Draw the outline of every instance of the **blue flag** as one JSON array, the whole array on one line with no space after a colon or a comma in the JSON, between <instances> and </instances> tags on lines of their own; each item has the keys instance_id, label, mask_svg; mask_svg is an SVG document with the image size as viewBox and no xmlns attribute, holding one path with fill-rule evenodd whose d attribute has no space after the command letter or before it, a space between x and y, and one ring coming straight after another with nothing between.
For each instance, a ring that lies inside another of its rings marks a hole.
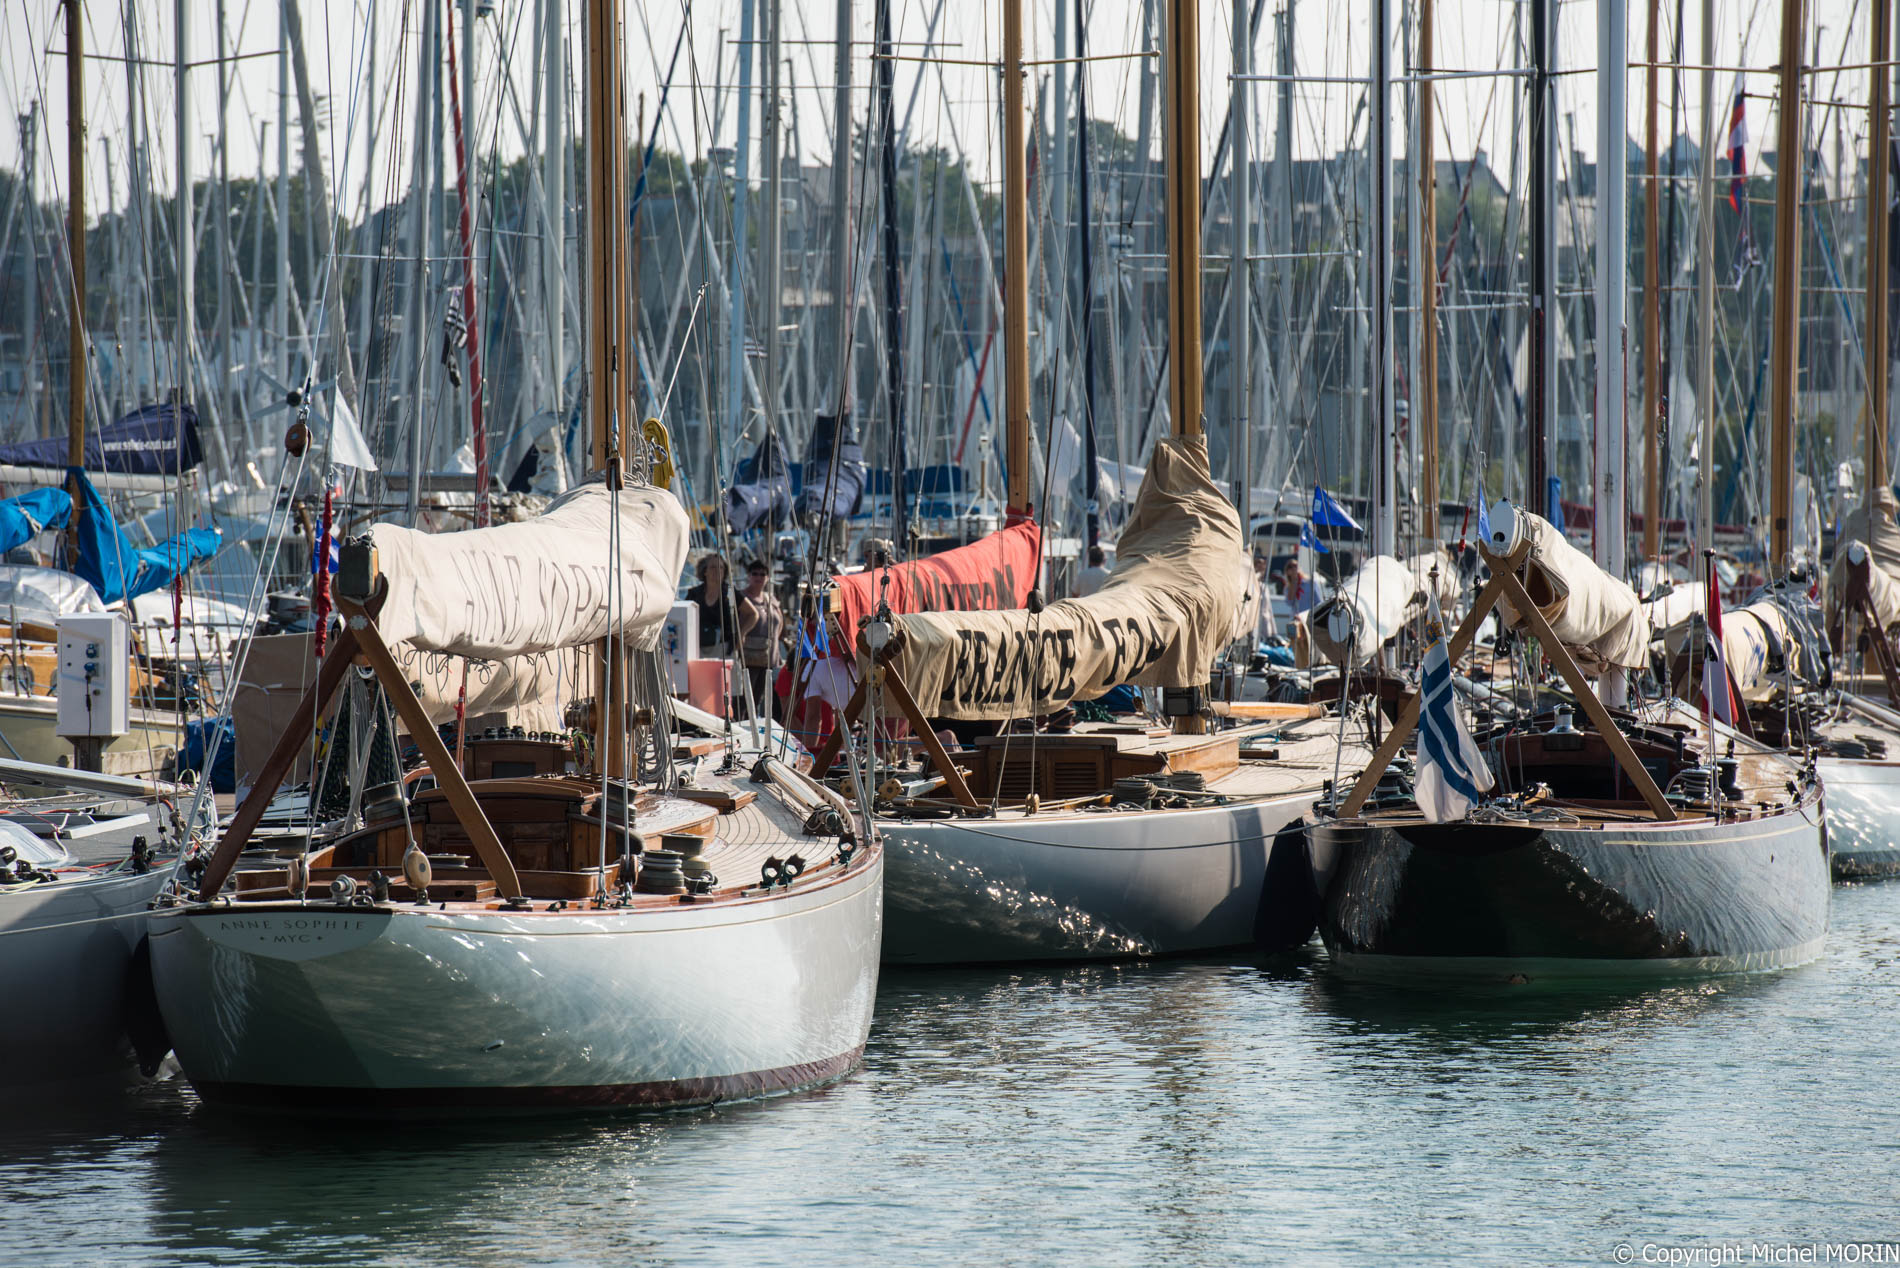
<instances>
[{"instance_id":1,"label":"blue flag","mask_svg":"<svg viewBox=\"0 0 1900 1268\"><path fill-rule=\"evenodd\" d=\"M1302 525L1299 541L1300 545L1311 549L1318 553L1331 553L1329 548L1322 543L1314 531L1312 525L1308 523Z\"/></svg>"},{"instance_id":2,"label":"blue flag","mask_svg":"<svg viewBox=\"0 0 1900 1268\"><path fill-rule=\"evenodd\" d=\"M1343 528L1359 531L1360 527L1334 497L1322 487L1315 485L1311 518L1312 525Z\"/></svg>"},{"instance_id":3,"label":"blue flag","mask_svg":"<svg viewBox=\"0 0 1900 1268\"><path fill-rule=\"evenodd\" d=\"M1415 788L1416 804L1427 823L1438 823L1461 820L1494 784L1493 776L1457 708L1442 615L1435 597L1429 599L1426 629L1430 643L1421 667L1419 696L1421 704L1418 725L1418 775Z\"/></svg>"},{"instance_id":4,"label":"blue flag","mask_svg":"<svg viewBox=\"0 0 1900 1268\"><path fill-rule=\"evenodd\" d=\"M1491 538L1491 532L1487 506L1482 491L1478 494L1477 517L1477 535L1480 542L1489 544Z\"/></svg>"}]
</instances>

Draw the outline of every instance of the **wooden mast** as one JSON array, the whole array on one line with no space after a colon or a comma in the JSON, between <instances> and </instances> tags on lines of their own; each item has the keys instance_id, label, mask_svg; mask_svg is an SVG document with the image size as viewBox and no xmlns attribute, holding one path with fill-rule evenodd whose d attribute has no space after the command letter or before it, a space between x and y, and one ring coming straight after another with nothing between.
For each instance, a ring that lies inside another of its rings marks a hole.
<instances>
[{"instance_id":1,"label":"wooden mast","mask_svg":"<svg viewBox=\"0 0 1900 1268\"><path fill-rule=\"evenodd\" d=\"M621 33L614 0L586 0L585 140L586 188L589 413L594 468L603 472L608 488L616 492L624 486L625 421L631 408L632 371L627 226L627 153L622 106ZM603 776L624 775L627 661L619 639L602 639L595 649L598 762Z\"/></svg>"},{"instance_id":2,"label":"wooden mast","mask_svg":"<svg viewBox=\"0 0 1900 1268\"><path fill-rule=\"evenodd\" d=\"M68 423L68 490L73 502L66 537L68 567L77 563L80 532L84 515L78 474L85 464L85 408L90 369L85 325L86 257L84 198L85 150L83 80L83 0L66 0L67 31L68 147L68 244L72 289L69 301Z\"/></svg>"},{"instance_id":3,"label":"wooden mast","mask_svg":"<svg viewBox=\"0 0 1900 1268\"><path fill-rule=\"evenodd\" d=\"M1803 164L1800 123L1803 92L1801 68L1805 17L1805 0L1783 0L1776 184L1775 241L1771 343L1770 484L1769 488L1770 552L1766 563L1771 579L1789 566L1792 539L1791 516L1794 471L1793 422L1799 366L1798 347L1799 288L1801 243L1798 216Z\"/></svg>"},{"instance_id":4,"label":"wooden mast","mask_svg":"<svg viewBox=\"0 0 1900 1268\"><path fill-rule=\"evenodd\" d=\"M1198 0L1170 0L1166 3L1164 60L1166 77L1165 128L1169 297L1170 401L1173 431L1176 437L1199 437L1203 431L1201 247L1200 216L1200 147L1198 105Z\"/></svg>"},{"instance_id":5,"label":"wooden mast","mask_svg":"<svg viewBox=\"0 0 1900 1268\"><path fill-rule=\"evenodd\" d=\"M1660 0L1650 0L1647 21L1647 52L1646 181L1645 196L1643 377L1644 389L1644 513L1643 558L1652 561L1660 561L1660 467L1661 385L1659 254L1660 195L1658 150Z\"/></svg>"},{"instance_id":6,"label":"wooden mast","mask_svg":"<svg viewBox=\"0 0 1900 1268\"><path fill-rule=\"evenodd\" d=\"M1864 500L1871 513L1876 493L1888 484L1887 466L1889 409L1889 220L1889 149L1891 94L1892 21L1891 0L1874 0L1871 9L1872 50L1871 121L1868 159L1867 205L1868 209L1867 250L1866 355L1868 402L1864 440Z\"/></svg>"},{"instance_id":7,"label":"wooden mast","mask_svg":"<svg viewBox=\"0 0 1900 1268\"><path fill-rule=\"evenodd\" d=\"M1026 144L1023 99L1023 0L1003 0L1004 243L1004 283L1003 287L1004 351L1005 460L1008 510L1011 521L1032 515L1029 404L1029 359L1027 325L1027 293L1029 285L1027 223Z\"/></svg>"},{"instance_id":8,"label":"wooden mast","mask_svg":"<svg viewBox=\"0 0 1900 1268\"><path fill-rule=\"evenodd\" d=\"M1420 538L1425 548L1435 548L1438 536L1438 334L1436 324L1438 277L1438 250L1435 219L1436 186L1433 135L1435 124L1435 91L1431 77L1434 67L1434 0L1419 0L1418 64L1420 73L1417 96L1419 216L1421 244L1413 267L1420 269L1420 346L1419 381L1417 385L1419 438L1422 461L1420 501Z\"/></svg>"}]
</instances>

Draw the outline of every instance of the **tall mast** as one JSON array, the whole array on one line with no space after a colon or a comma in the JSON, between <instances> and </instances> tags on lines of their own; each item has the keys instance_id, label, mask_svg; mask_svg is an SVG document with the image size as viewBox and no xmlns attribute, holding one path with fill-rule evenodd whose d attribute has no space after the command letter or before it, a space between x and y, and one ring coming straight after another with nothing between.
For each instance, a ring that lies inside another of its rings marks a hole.
<instances>
[{"instance_id":1,"label":"tall mast","mask_svg":"<svg viewBox=\"0 0 1900 1268\"><path fill-rule=\"evenodd\" d=\"M1703 109L1702 169L1698 197L1698 342L1697 395L1699 406L1697 533L1697 549L1707 550L1713 547L1713 465L1716 403L1714 397L1714 274L1715 156L1720 109L1715 93L1714 51L1714 0L1702 0L1701 25L1701 86Z\"/></svg>"},{"instance_id":2,"label":"tall mast","mask_svg":"<svg viewBox=\"0 0 1900 1268\"><path fill-rule=\"evenodd\" d=\"M894 538L900 550L909 554L910 522L904 479L907 456L903 352L903 301L897 225L896 129L895 125L890 0L878 0L875 8L876 42L881 55L874 70L880 147L880 189L885 332L885 366L888 415L891 430L893 515ZM918 209L922 204L921 182L913 178L913 193Z\"/></svg>"},{"instance_id":3,"label":"tall mast","mask_svg":"<svg viewBox=\"0 0 1900 1268\"><path fill-rule=\"evenodd\" d=\"M750 144L753 64L757 50L754 40L756 0L742 0L738 52L737 127L731 210L732 240L730 265L727 278L728 298L727 346L722 383L722 411L728 436L736 443L745 430L742 387L746 352L746 280L749 244L748 232Z\"/></svg>"},{"instance_id":4,"label":"tall mast","mask_svg":"<svg viewBox=\"0 0 1900 1268\"><path fill-rule=\"evenodd\" d=\"M834 238L831 265L831 286L836 334L837 379L833 399L833 412L841 429L852 408L852 367L851 346L854 327L855 289L852 279L854 248L850 199L851 135L851 75L852 0L838 0L836 18L833 161L831 176L831 206ZM1019 0L1006 0L1006 16L1009 2L1019 4Z\"/></svg>"},{"instance_id":5,"label":"tall mast","mask_svg":"<svg viewBox=\"0 0 1900 1268\"><path fill-rule=\"evenodd\" d=\"M1374 488L1374 553L1393 555L1397 544L1396 429L1393 390L1393 316L1390 305L1392 244L1391 135L1391 83L1392 15L1391 0L1373 0L1369 141L1372 157L1370 216L1373 230L1368 303L1371 337L1369 343L1373 417L1377 443L1372 469Z\"/></svg>"},{"instance_id":6,"label":"tall mast","mask_svg":"<svg viewBox=\"0 0 1900 1268\"><path fill-rule=\"evenodd\" d=\"M1201 436L1203 429L1201 241L1200 220L1200 178L1198 0L1167 0L1164 37L1167 197L1166 217L1169 288L1170 405L1174 435L1185 438Z\"/></svg>"},{"instance_id":7,"label":"tall mast","mask_svg":"<svg viewBox=\"0 0 1900 1268\"><path fill-rule=\"evenodd\" d=\"M1231 240L1230 265L1230 441L1237 456L1236 498L1240 519L1251 552L1251 482L1253 475L1250 398L1252 382L1251 355L1251 271L1248 256L1252 239L1249 179L1251 170L1249 89L1252 70L1252 32L1245 0L1234 0L1232 22L1231 136L1232 152L1230 178ZM1283 47L1287 27L1284 22L1279 27ZM1283 162L1286 156L1279 153L1275 162Z\"/></svg>"},{"instance_id":8,"label":"tall mast","mask_svg":"<svg viewBox=\"0 0 1900 1268\"><path fill-rule=\"evenodd\" d=\"M1086 71L1078 76L1078 177L1081 307L1083 330L1084 469L1086 510L1085 541L1090 548L1100 544L1100 500L1097 425L1094 321L1093 202L1091 184L1091 145L1089 133L1088 78ZM1074 0L1078 51L1082 66L1087 67L1087 41L1082 0ZM1241 507L1243 525L1247 514L1244 479ZM1243 438L1242 451L1244 472L1246 451Z\"/></svg>"},{"instance_id":9,"label":"tall mast","mask_svg":"<svg viewBox=\"0 0 1900 1268\"><path fill-rule=\"evenodd\" d=\"M290 249L289 158L288 106L290 95L289 14L280 9L280 47L277 63L277 197L276 201L277 277L274 299L275 321L277 337L277 375L280 382L288 385L291 375L289 297L292 269ZM413 520L415 485L412 465L411 495ZM432 22L435 5L431 3L424 7ZM418 313L418 330L426 315ZM419 436L421 427L412 429Z\"/></svg>"},{"instance_id":10,"label":"tall mast","mask_svg":"<svg viewBox=\"0 0 1900 1268\"><path fill-rule=\"evenodd\" d=\"M625 419L632 402L633 344L629 305L627 146L622 107L620 32L617 0L587 0L585 109L586 167L586 284L588 304L588 393L593 469L603 470L608 488L616 491L624 485ZM596 647L595 660L600 770L605 777L625 774L626 658L618 640L604 639Z\"/></svg>"},{"instance_id":11,"label":"tall mast","mask_svg":"<svg viewBox=\"0 0 1900 1268\"><path fill-rule=\"evenodd\" d=\"M1625 0L1603 0L1599 8L1597 213L1596 222L1596 386L1594 480L1596 563L1619 579L1625 574L1628 504L1626 495L1625 328L1627 253L1627 12Z\"/></svg>"},{"instance_id":12,"label":"tall mast","mask_svg":"<svg viewBox=\"0 0 1900 1268\"><path fill-rule=\"evenodd\" d=\"M1661 335L1659 275L1660 203L1658 148L1660 29L1661 0L1649 0L1647 23L1646 116L1645 133L1646 180L1645 189L1643 383L1644 387L1644 511L1643 558L1652 561L1660 561L1660 516Z\"/></svg>"},{"instance_id":13,"label":"tall mast","mask_svg":"<svg viewBox=\"0 0 1900 1268\"><path fill-rule=\"evenodd\" d=\"M566 73L563 0L542 0L544 153L542 159L545 234L542 253L542 267L551 406L558 414L564 406L565 361L565 178L568 149L566 129Z\"/></svg>"},{"instance_id":14,"label":"tall mast","mask_svg":"<svg viewBox=\"0 0 1900 1268\"><path fill-rule=\"evenodd\" d=\"M1023 112L1023 0L1003 0L1003 42L1004 246L1005 272L1003 290L1005 371L1004 376L1005 455L1008 509L1012 519L1030 516L1029 367L1026 307L1029 287L1027 229L1026 139Z\"/></svg>"},{"instance_id":15,"label":"tall mast","mask_svg":"<svg viewBox=\"0 0 1900 1268\"><path fill-rule=\"evenodd\" d=\"M1869 400L1864 438L1864 502L1871 510L1876 492L1888 485L1887 460L1890 349L1889 344L1890 285L1889 232L1889 148L1892 70L1887 64L1892 56L1892 13L1889 0L1874 0L1871 9L1871 121L1866 199L1868 212L1867 242L1866 361Z\"/></svg>"},{"instance_id":16,"label":"tall mast","mask_svg":"<svg viewBox=\"0 0 1900 1268\"><path fill-rule=\"evenodd\" d=\"M1529 504L1540 514L1549 513L1550 443L1556 427L1558 404L1557 330L1560 317L1557 303L1555 227L1556 139L1554 125L1555 0L1532 0L1530 107L1532 338L1529 350L1531 398L1531 432L1527 458Z\"/></svg>"},{"instance_id":17,"label":"tall mast","mask_svg":"<svg viewBox=\"0 0 1900 1268\"><path fill-rule=\"evenodd\" d=\"M1771 347L1770 482L1769 492L1770 534L1769 577L1791 565L1792 528L1790 520L1794 478L1793 423L1798 370L1798 328L1801 243L1798 218L1803 166L1801 131L1802 99L1801 65L1805 27L1805 0L1783 0L1777 156Z\"/></svg>"},{"instance_id":18,"label":"tall mast","mask_svg":"<svg viewBox=\"0 0 1900 1268\"><path fill-rule=\"evenodd\" d=\"M190 159L192 119L188 77L190 62L189 0L175 0L175 122L177 205L174 219L177 296L174 403L181 411L193 404L193 366L195 359L195 239L193 231L194 213Z\"/></svg>"},{"instance_id":19,"label":"tall mast","mask_svg":"<svg viewBox=\"0 0 1900 1268\"><path fill-rule=\"evenodd\" d=\"M29 421L27 434L31 434L32 421L40 416L37 389L38 366L42 360L39 308L39 219L36 182L38 156L39 100L29 102L27 112L19 116L22 185L15 195L23 194L25 213L22 226L28 281L22 292L23 363L25 371L22 416ZM110 164L106 168L110 182Z\"/></svg>"},{"instance_id":20,"label":"tall mast","mask_svg":"<svg viewBox=\"0 0 1900 1268\"><path fill-rule=\"evenodd\" d=\"M85 165L83 70L83 0L66 0L67 29L68 153L68 242L72 287L68 300L69 320L68 389L68 489L74 503L66 536L69 565L77 560L84 511L80 495L79 472L85 461L85 408L89 371L85 321L86 257L84 186Z\"/></svg>"},{"instance_id":21,"label":"tall mast","mask_svg":"<svg viewBox=\"0 0 1900 1268\"><path fill-rule=\"evenodd\" d=\"M1435 547L1438 535L1438 336L1436 320L1438 277L1438 252L1435 215L1436 191L1434 147L1435 89L1432 80L1435 45L1433 0L1419 0L1417 125L1418 183L1420 246L1412 265L1419 280L1420 361L1415 396L1419 405L1417 422L1422 461L1420 537L1425 548Z\"/></svg>"},{"instance_id":22,"label":"tall mast","mask_svg":"<svg viewBox=\"0 0 1900 1268\"><path fill-rule=\"evenodd\" d=\"M763 245L762 275L764 370L762 393L767 430L776 431L780 420L779 326L781 321L783 233L781 47L781 3L772 2L764 5L766 30L764 78L765 92L762 115L762 162L765 168L767 212Z\"/></svg>"},{"instance_id":23,"label":"tall mast","mask_svg":"<svg viewBox=\"0 0 1900 1268\"><path fill-rule=\"evenodd\" d=\"M407 451L408 483L406 493L406 509L411 527L419 527L423 465L423 412L431 365L426 330L429 323L428 264L431 240L431 209L434 202L433 147L429 144L432 103L438 63L436 44L438 5L425 3L419 43L414 146L412 244L413 254L409 297L413 314L407 350L414 359ZM279 304L281 313L288 279L288 195L280 200L280 269ZM280 160L285 155L283 134L280 129L279 146ZM288 327L281 327L287 347Z\"/></svg>"}]
</instances>

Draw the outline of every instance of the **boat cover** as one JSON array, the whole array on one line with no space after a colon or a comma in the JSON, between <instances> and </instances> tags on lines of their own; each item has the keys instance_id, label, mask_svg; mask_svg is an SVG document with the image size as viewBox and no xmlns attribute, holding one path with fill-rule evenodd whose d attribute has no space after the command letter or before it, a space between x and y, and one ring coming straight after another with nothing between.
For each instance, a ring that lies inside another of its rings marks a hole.
<instances>
[{"instance_id":1,"label":"boat cover","mask_svg":"<svg viewBox=\"0 0 1900 1268\"><path fill-rule=\"evenodd\" d=\"M1248 632L1246 593L1255 584L1239 516L1209 474L1205 442L1197 437L1160 439L1118 547L1116 566L1099 592L1056 602L1037 614L1025 610L913 614L897 618L904 637L893 662L925 716L967 720L1002 719L1052 711L1077 698L1094 698L1123 683L1187 688L1206 684L1215 655Z\"/></svg>"},{"instance_id":2,"label":"boat cover","mask_svg":"<svg viewBox=\"0 0 1900 1268\"><path fill-rule=\"evenodd\" d=\"M1794 656L1798 664L1801 648L1782 609L1775 603L1767 600L1722 612L1723 657L1737 691L1745 703L1759 703L1771 697L1782 684L1784 657ZM1690 618L1671 627L1664 634L1665 645L1672 662L1692 639L1704 637L1704 621ZM1679 683L1676 690L1687 698L1696 688L1693 683Z\"/></svg>"},{"instance_id":3,"label":"boat cover","mask_svg":"<svg viewBox=\"0 0 1900 1268\"><path fill-rule=\"evenodd\" d=\"M687 516L672 492L644 485L615 493L594 482L555 498L541 515L526 521L458 532L431 534L387 524L374 525L372 536L390 592L377 623L389 644L406 643L419 650L493 660L577 646L616 634L641 650L653 650L676 593L688 546Z\"/></svg>"},{"instance_id":4,"label":"boat cover","mask_svg":"<svg viewBox=\"0 0 1900 1268\"><path fill-rule=\"evenodd\" d=\"M727 526L734 535L743 536L769 520L783 527L790 519L793 507L792 480L776 434L768 431L751 458L738 464L733 486L727 490L726 509Z\"/></svg>"},{"instance_id":5,"label":"boat cover","mask_svg":"<svg viewBox=\"0 0 1900 1268\"><path fill-rule=\"evenodd\" d=\"M837 599L837 627L846 637L846 648L854 647L858 630L884 600L895 614L961 611L994 611L1024 607L1038 577L1040 557L1040 529L1034 522L1025 521L988 535L971 544L885 568L870 568L858 573L834 577Z\"/></svg>"},{"instance_id":6,"label":"boat cover","mask_svg":"<svg viewBox=\"0 0 1900 1268\"><path fill-rule=\"evenodd\" d=\"M1677 584L1670 593L1643 604L1646 617L1650 624L1654 637L1671 638L1677 626L1687 622L1693 615L1706 613L1707 589L1705 585L1686 583Z\"/></svg>"},{"instance_id":7,"label":"boat cover","mask_svg":"<svg viewBox=\"0 0 1900 1268\"><path fill-rule=\"evenodd\" d=\"M1836 614L1846 594L1848 547L1857 540L1868 546L1872 566L1869 571L1869 589L1876 615L1884 629L1891 629L1900 622L1900 525L1896 525L1896 499L1890 487L1877 489L1871 516L1867 507L1857 507L1844 518L1837 537L1827 588L1828 609L1831 617Z\"/></svg>"},{"instance_id":8,"label":"boat cover","mask_svg":"<svg viewBox=\"0 0 1900 1268\"><path fill-rule=\"evenodd\" d=\"M202 461L197 414L190 406L155 404L142 407L86 435L83 467L90 473L166 476L197 468ZM0 465L40 467L59 472L69 466L69 439L63 434L53 437L0 445Z\"/></svg>"},{"instance_id":9,"label":"boat cover","mask_svg":"<svg viewBox=\"0 0 1900 1268\"><path fill-rule=\"evenodd\" d=\"M1402 561L1392 556L1369 557L1359 570L1342 580L1332 596L1312 608L1308 621L1314 664L1344 664L1355 668L1371 660L1385 643L1397 635L1409 618L1424 607L1425 593L1411 561Z\"/></svg>"},{"instance_id":10,"label":"boat cover","mask_svg":"<svg viewBox=\"0 0 1900 1268\"><path fill-rule=\"evenodd\" d=\"M1532 544L1523 579L1527 592L1557 636L1588 672L1600 672L1609 665L1635 669L1647 664L1650 629L1644 610L1632 587L1602 571L1590 557L1569 543L1548 521L1520 507L1515 512ZM1521 618L1504 599L1499 608L1513 626L1522 626Z\"/></svg>"},{"instance_id":11,"label":"boat cover","mask_svg":"<svg viewBox=\"0 0 1900 1268\"><path fill-rule=\"evenodd\" d=\"M104 500L84 473L70 472L76 477L82 513L78 534L78 558L73 572L92 586L107 605L165 588L195 565L213 557L223 544L217 528L190 528L147 548L136 548L118 526Z\"/></svg>"},{"instance_id":12,"label":"boat cover","mask_svg":"<svg viewBox=\"0 0 1900 1268\"><path fill-rule=\"evenodd\" d=\"M806 457L802 467L804 481L796 496L796 510L808 516L827 515L834 519L846 519L857 515L863 504L867 475L862 448L856 437L851 418L847 413L841 428L837 416L818 414L807 443ZM833 474L834 455L837 469Z\"/></svg>"},{"instance_id":13,"label":"boat cover","mask_svg":"<svg viewBox=\"0 0 1900 1268\"><path fill-rule=\"evenodd\" d=\"M0 555L31 542L39 533L48 528L63 528L68 522L72 506L71 496L63 489L48 487L33 490L0 502Z\"/></svg>"}]
</instances>

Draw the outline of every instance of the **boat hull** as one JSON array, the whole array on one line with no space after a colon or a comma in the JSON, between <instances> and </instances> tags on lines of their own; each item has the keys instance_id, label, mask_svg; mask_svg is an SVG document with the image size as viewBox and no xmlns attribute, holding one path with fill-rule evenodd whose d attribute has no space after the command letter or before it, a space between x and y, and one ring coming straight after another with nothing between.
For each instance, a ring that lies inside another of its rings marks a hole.
<instances>
[{"instance_id":1,"label":"boat hull","mask_svg":"<svg viewBox=\"0 0 1900 1268\"><path fill-rule=\"evenodd\" d=\"M1460 824L1393 826L1375 821L1321 822L1311 829L1316 870L1325 878L1320 929L1331 957L1344 971L1369 977L1448 976L1488 979L1658 976L1772 969L1801 963L1820 954L1828 924L1829 874L1818 800L1810 798L1795 810L1760 820L1721 824L1614 824L1606 828Z\"/></svg>"},{"instance_id":2,"label":"boat hull","mask_svg":"<svg viewBox=\"0 0 1900 1268\"><path fill-rule=\"evenodd\" d=\"M1900 876L1900 762L1849 760L1822 757L1816 766L1826 795L1828 836L1833 875L1836 880L1858 880Z\"/></svg>"},{"instance_id":3,"label":"boat hull","mask_svg":"<svg viewBox=\"0 0 1900 1268\"><path fill-rule=\"evenodd\" d=\"M874 850L835 882L756 899L641 911L503 912L277 903L181 908L153 913L152 964L159 1003L183 1071L207 1099L333 1112L496 1106L684 1106L791 1091L844 1075L860 1061L873 1007L882 917L882 859Z\"/></svg>"},{"instance_id":4,"label":"boat hull","mask_svg":"<svg viewBox=\"0 0 1900 1268\"><path fill-rule=\"evenodd\" d=\"M891 867L886 892L893 917L885 939L884 962L895 965L1021 962L1187 954L1261 943L1274 948L1305 943L1313 933L1318 909L1301 821L1313 798L1308 794L1194 809L1143 812L1069 813L990 819L889 820L879 823Z\"/></svg>"},{"instance_id":5,"label":"boat hull","mask_svg":"<svg viewBox=\"0 0 1900 1268\"><path fill-rule=\"evenodd\" d=\"M145 985L134 966L147 924L147 906L169 875L169 867L139 875L128 872L58 882L0 894L0 951L10 980L16 984L0 1034L0 1064L11 1086L74 1084L130 1078L135 1058L128 1034L130 1015Z\"/></svg>"}]
</instances>

